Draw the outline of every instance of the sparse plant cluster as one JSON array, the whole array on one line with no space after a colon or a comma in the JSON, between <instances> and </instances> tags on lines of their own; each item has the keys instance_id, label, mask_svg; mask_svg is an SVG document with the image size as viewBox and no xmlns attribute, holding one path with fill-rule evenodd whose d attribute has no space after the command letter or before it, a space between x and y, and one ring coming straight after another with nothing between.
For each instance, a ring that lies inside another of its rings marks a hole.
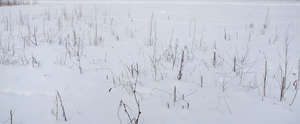
<instances>
[{"instance_id":1,"label":"sparse plant cluster","mask_svg":"<svg viewBox=\"0 0 300 124\"><path fill-rule=\"evenodd\" d=\"M53 11L49 8L42 8L42 12L29 14L20 10L11 14L6 13L0 16L0 65L22 65L37 69L47 64L51 65L58 65L62 67L69 67L84 76L96 70L97 76L106 78L105 81L97 81L102 83L111 81L112 85L107 92L111 93L116 90L120 91L120 100L117 113L120 123L139 124L143 123L144 115L144 97L154 97L156 93L164 97L158 98L164 108L171 109L190 110L194 105L192 96L198 92L203 96L198 99L208 99L211 94L203 94L210 90L217 93L216 98L222 102L230 113L235 113L231 109L226 95L241 89L248 91L252 91L257 94L257 98L270 99L279 103L293 105L296 101L299 88L300 76L300 61L295 54L297 50L292 45L299 44L288 33L284 34L271 23L271 10L267 9L264 21L260 23L246 22L235 27L224 25L213 26L202 24L198 17L184 17L183 21L191 20L188 24L171 20L174 16L153 12L144 19L136 18L134 13L128 12L128 16L113 16L113 11L109 9L100 9L95 7L87 11L81 6L69 8L65 7ZM61 116L64 121L73 119L67 115L61 94L57 91L55 96L56 100L55 115L57 121ZM12 110L10 112L11 124L14 118ZM184 89L186 85L194 87ZM0 0L0 6L5 4ZM162 17L167 20L160 20Z\"/></svg>"},{"instance_id":2,"label":"sparse plant cluster","mask_svg":"<svg viewBox=\"0 0 300 124\"><path fill-rule=\"evenodd\" d=\"M142 109L142 100L137 90L137 86L141 84L140 79L141 72L141 68L138 63L133 63L135 64L131 64L127 65L125 71L122 71L125 73L120 74L123 76L114 76L112 77L112 81L114 85L114 89L115 88L121 87L125 92L127 97L121 99L119 103L119 107L117 112L118 114L118 119L122 124L125 120L126 123L135 124L139 124L141 123ZM111 89L110 87L109 92L111 92L112 88ZM118 77L118 80L116 80L116 77Z\"/></svg>"},{"instance_id":3,"label":"sparse plant cluster","mask_svg":"<svg viewBox=\"0 0 300 124\"><path fill-rule=\"evenodd\" d=\"M118 113L120 113L120 109L122 108L127 117L128 123L133 124L140 124L141 122L140 123L140 118L142 114L141 105L142 104L140 99L138 98L136 88L136 82L134 85L130 85L133 87L131 87L132 93L134 100L134 105L131 106L122 100L120 101ZM120 124L121 122L122 124L122 120L120 120ZM118 116L120 116L119 114ZM118 118L120 119L120 117ZM135 109L132 109L133 108Z\"/></svg>"},{"instance_id":4,"label":"sparse plant cluster","mask_svg":"<svg viewBox=\"0 0 300 124\"><path fill-rule=\"evenodd\" d=\"M174 85L172 96L173 100L171 105L171 102L167 102L167 107L168 109L178 106L176 107L181 107L181 109L189 109L190 107L190 102L191 101L187 100L186 96L187 97L192 94L186 94L179 92L179 89L175 86Z\"/></svg>"},{"instance_id":5,"label":"sparse plant cluster","mask_svg":"<svg viewBox=\"0 0 300 124\"><path fill-rule=\"evenodd\" d=\"M11 6L15 5L24 4L25 2L25 0L0 0L0 6Z\"/></svg>"}]
</instances>

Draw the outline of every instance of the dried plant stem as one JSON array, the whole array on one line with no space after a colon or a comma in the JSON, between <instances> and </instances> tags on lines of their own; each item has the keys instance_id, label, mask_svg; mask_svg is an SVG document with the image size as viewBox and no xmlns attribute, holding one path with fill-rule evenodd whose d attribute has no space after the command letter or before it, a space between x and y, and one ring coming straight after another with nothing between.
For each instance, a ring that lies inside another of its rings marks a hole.
<instances>
[{"instance_id":1,"label":"dried plant stem","mask_svg":"<svg viewBox=\"0 0 300 124\"><path fill-rule=\"evenodd\" d=\"M59 100L58 102L58 96L56 94L56 114L55 112L56 116L56 120L58 120L58 104Z\"/></svg>"},{"instance_id":2,"label":"dried plant stem","mask_svg":"<svg viewBox=\"0 0 300 124\"><path fill-rule=\"evenodd\" d=\"M287 76L287 71L288 59L287 61L288 57L287 59L288 51L288 38L286 38L285 43L285 55L284 70L284 74L282 78L281 86L280 93L280 100L281 102L284 98L284 93L286 88Z\"/></svg>"},{"instance_id":3,"label":"dried plant stem","mask_svg":"<svg viewBox=\"0 0 300 124\"><path fill-rule=\"evenodd\" d=\"M134 92L135 103L136 102L138 110L138 114L135 121L135 124L138 124L139 120L141 114L140 103L137 98L136 94L136 90L134 89L133 93Z\"/></svg>"},{"instance_id":4,"label":"dried plant stem","mask_svg":"<svg viewBox=\"0 0 300 124\"><path fill-rule=\"evenodd\" d=\"M176 97L177 97L176 94L177 90L176 92L176 86L174 86L173 95L173 100L174 104L175 104L177 100Z\"/></svg>"},{"instance_id":5,"label":"dried plant stem","mask_svg":"<svg viewBox=\"0 0 300 124\"><path fill-rule=\"evenodd\" d=\"M182 79L182 75L184 75L182 73L184 60L184 51L183 49L182 54L181 61L180 68L179 72L177 76L177 79L180 80Z\"/></svg>"},{"instance_id":6,"label":"dried plant stem","mask_svg":"<svg viewBox=\"0 0 300 124\"><path fill-rule=\"evenodd\" d=\"M13 124L13 113L11 109L10 112L10 124Z\"/></svg>"},{"instance_id":7,"label":"dried plant stem","mask_svg":"<svg viewBox=\"0 0 300 124\"><path fill-rule=\"evenodd\" d=\"M200 81L201 79L201 84L200 85L202 89L203 87L203 76L201 74L201 78Z\"/></svg>"},{"instance_id":8,"label":"dried plant stem","mask_svg":"<svg viewBox=\"0 0 300 124\"><path fill-rule=\"evenodd\" d=\"M264 81L264 96L266 96L266 90L267 76L267 60L265 60L265 68Z\"/></svg>"},{"instance_id":9,"label":"dried plant stem","mask_svg":"<svg viewBox=\"0 0 300 124\"><path fill-rule=\"evenodd\" d=\"M293 104L296 98L299 88L298 85L299 87L300 77L300 59L298 62L298 79L293 83L295 84L293 84L296 91L294 95L291 103L289 104L292 105Z\"/></svg>"},{"instance_id":10,"label":"dried plant stem","mask_svg":"<svg viewBox=\"0 0 300 124\"><path fill-rule=\"evenodd\" d=\"M234 60L233 72L236 72L236 57L235 55Z\"/></svg>"},{"instance_id":11,"label":"dried plant stem","mask_svg":"<svg viewBox=\"0 0 300 124\"><path fill-rule=\"evenodd\" d=\"M63 116L65 121L67 121L67 119L64 106L62 100L60 93L57 91L57 96L60 102L61 108L63 112Z\"/></svg>"}]
</instances>

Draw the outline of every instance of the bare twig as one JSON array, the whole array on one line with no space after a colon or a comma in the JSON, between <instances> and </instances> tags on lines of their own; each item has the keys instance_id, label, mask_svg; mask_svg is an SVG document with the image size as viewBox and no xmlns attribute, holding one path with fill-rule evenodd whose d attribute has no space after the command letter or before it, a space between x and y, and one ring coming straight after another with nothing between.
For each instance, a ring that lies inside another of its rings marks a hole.
<instances>
[{"instance_id":1,"label":"bare twig","mask_svg":"<svg viewBox=\"0 0 300 124\"><path fill-rule=\"evenodd\" d=\"M280 94L280 100L281 102L284 98L284 93L286 88L287 76L287 71L288 59L287 61L288 57L287 59L288 51L288 44L289 46L288 41L288 35L285 40L285 56L284 69L284 73L282 79L281 87Z\"/></svg>"},{"instance_id":2,"label":"bare twig","mask_svg":"<svg viewBox=\"0 0 300 124\"><path fill-rule=\"evenodd\" d=\"M200 85L202 89L203 87L203 75L201 75L201 79L199 80L201 80L201 84Z\"/></svg>"},{"instance_id":3,"label":"bare twig","mask_svg":"<svg viewBox=\"0 0 300 124\"><path fill-rule=\"evenodd\" d=\"M64 106L62 100L62 98L58 90L57 92L57 96L60 102L61 108L63 112L63 116L65 121L67 121L67 119Z\"/></svg>"},{"instance_id":4,"label":"bare twig","mask_svg":"<svg viewBox=\"0 0 300 124\"><path fill-rule=\"evenodd\" d=\"M235 55L234 60L233 72L236 72L236 57Z\"/></svg>"},{"instance_id":5,"label":"bare twig","mask_svg":"<svg viewBox=\"0 0 300 124\"><path fill-rule=\"evenodd\" d=\"M135 101L137 105L137 108L138 108L138 114L135 121L135 124L138 124L140 116L141 115L140 102L138 100L136 95L136 86L135 87L134 91L133 91L133 95L134 95ZM136 85L136 84L135 84Z\"/></svg>"},{"instance_id":6,"label":"bare twig","mask_svg":"<svg viewBox=\"0 0 300 124\"><path fill-rule=\"evenodd\" d=\"M300 59L298 62L298 78L293 84L294 88L296 91L293 98L291 103L289 104L292 105L293 104L296 98L299 88L298 85L299 87L300 77Z\"/></svg>"},{"instance_id":7,"label":"bare twig","mask_svg":"<svg viewBox=\"0 0 300 124\"><path fill-rule=\"evenodd\" d=\"M56 114L55 112L56 116L56 120L58 120L58 104L59 100L58 102L58 96L56 94Z\"/></svg>"},{"instance_id":8,"label":"bare twig","mask_svg":"<svg viewBox=\"0 0 300 124\"><path fill-rule=\"evenodd\" d=\"M10 124L13 124L13 113L11 109L10 112Z\"/></svg>"},{"instance_id":9,"label":"bare twig","mask_svg":"<svg viewBox=\"0 0 300 124\"><path fill-rule=\"evenodd\" d=\"M132 121L133 120L129 113L127 109L127 106L121 99L121 103L128 118L131 124L133 124Z\"/></svg>"},{"instance_id":10,"label":"bare twig","mask_svg":"<svg viewBox=\"0 0 300 124\"><path fill-rule=\"evenodd\" d=\"M183 76L182 72L184 60L184 51L183 49L182 54L181 60L180 69L178 75L177 74L177 79L180 80L182 79L182 74Z\"/></svg>"},{"instance_id":11,"label":"bare twig","mask_svg":"<svg viewBox=\"0 0 300 124\"><path fill-rule=\"evenodd\" d=\"M266 89L267 75L267 60L265 60L265 68L264 81L264 96L266 96Z\"/></svg>"},{"instance_id":12,"label":"bare twig","mask_svg":"<svg viewBox=\"0 0 300 124\"><path fill-rule=\"evenodd\" d=\"M216 61L216 55L217 57L216 53L217 55L216 50L216 43L214 47L213 58L213 66L215 67L217 62Z\"/></svg>"},{"instance_id":13,"label":"bare twig","mask_svg":"<svg viewBox=\"0 0 300 124\"><path fill-rule=\"evenodd\" d=\"M124 109L124 113L125 112L129 120L130 124L139 124L139 120L141 115L141 111L140 102L138 99L136 92L136 84L138 83L134 83L134 85L131 85L131 87L133 94L135 103L137 108L137 112L134 112L138 114L137 115L133 115L129 113L128 108L129 106L123 102L123 100L120 101L120 107L121 105ZM121 123L121 120L120 121Z\"/></svg>"},{"instance_id":14,"label":"bare twig","mask_svg":"<svg viewBox=\"0 0 300 124\"><path fill-rule=\"evenodd\" d=\"M177 102L176 97L177 97L176 94L177 90L176 92L176 86L174 86L173 95L173 101L175 106L176 100Z\"/></svg>"}]
</instances>

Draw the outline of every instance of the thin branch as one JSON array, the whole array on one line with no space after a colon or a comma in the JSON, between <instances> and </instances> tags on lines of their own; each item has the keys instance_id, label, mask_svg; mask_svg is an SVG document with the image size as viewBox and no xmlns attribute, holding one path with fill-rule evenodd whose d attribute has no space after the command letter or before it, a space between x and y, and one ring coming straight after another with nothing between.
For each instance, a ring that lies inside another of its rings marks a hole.
<instances>
[{"instance_id":1,"label":"thin branch","mask_svg":"<svg viewBox=\"0 0 300 124\"><path fill-rule=\"evenodd\" d=\"M63 116L65 121L67 121L67 119L64 106L62 100L62 98L58 90L57 93L57 97L58 97L61 104L60 104L63 112Z\"/></svg>"}]
</instances>

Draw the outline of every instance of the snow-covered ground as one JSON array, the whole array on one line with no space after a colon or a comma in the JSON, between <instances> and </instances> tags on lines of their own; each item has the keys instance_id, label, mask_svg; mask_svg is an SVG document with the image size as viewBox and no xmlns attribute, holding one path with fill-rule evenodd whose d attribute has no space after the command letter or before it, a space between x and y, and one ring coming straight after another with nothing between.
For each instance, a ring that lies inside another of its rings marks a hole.
<instances>
[{"instance_id":1,"label":"snow-covered ground","mask_svg":"<svg viewBox=\"0 0 300 124\"><path fill-rule=\"evenodd\" d=\"M300 38L300 4L296 2L184 2L90 2L82 4L74 2L42 2L32 5L0 7L0 124L11 124L10 110L13 116L13 124L50 124L59 123L82 124L86 123L91 124L103 123L108 124L124 124L133 123L139 118L137 123L142 124L237 124L300 124L300 99L296 96L293 100L299 86ZM286 70L286 81L283 98L280 102L282 79L285 75ZM60 93L67 118L65 123L57 91ZM265 70L267 70L266 83L264 83ZM267 92L264 97L264 85ZM267 61L267 69L264 68Z\"/></svg>"}]
</instances>

